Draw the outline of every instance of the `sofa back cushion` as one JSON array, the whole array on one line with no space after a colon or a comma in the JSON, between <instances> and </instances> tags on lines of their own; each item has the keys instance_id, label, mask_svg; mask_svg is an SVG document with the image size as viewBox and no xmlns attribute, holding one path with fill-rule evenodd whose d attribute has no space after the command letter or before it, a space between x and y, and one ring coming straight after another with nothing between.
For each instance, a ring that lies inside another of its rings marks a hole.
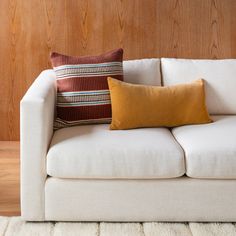
<instances>
[{"instance_id":1,"label":"sofa back cushion","mask_svg":"<svg viewBox=\"0 0 236 236\"><path fill-rule=\"evenodd\" d=\"M201 78L205 79L206 97L206 101L209 113L212 114L236 114L236 94L235 90L236 86L236 59L214 60L201 60L181 59L161 58L161 65L163 85L166 86L182 83L189 82Z\"/></svg>"},{"instance_id":2,"label":"sofa back cushion","mask_svg":"<svg viewBox=\"0 0 236 236\"><path fill-rule=\"evenodd\" d=\"M124 79L125 82L136 84L153 85L161 86L161 82L160 63L160 59L152 58L154 59L145 59L131 60L123 61Z\"/></svg>"}]
</instances>

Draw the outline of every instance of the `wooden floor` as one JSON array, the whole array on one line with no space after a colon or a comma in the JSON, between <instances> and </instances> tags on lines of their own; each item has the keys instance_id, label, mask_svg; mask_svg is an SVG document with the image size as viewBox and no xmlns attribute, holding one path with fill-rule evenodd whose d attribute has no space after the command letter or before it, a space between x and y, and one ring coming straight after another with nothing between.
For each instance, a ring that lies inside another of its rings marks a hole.
<instances>
[{"instance_id":1,"label":"wooden floor","mask_svg":"<svg viewBox=\"0 0 236 236\"><path fill-rule=\"evenodd\" d=\"M19 142L10 142L0 141L0 216L13 216L20 215L20 180L19 176L20 170L20 157L19 152L20 148L19 146Z\"/></svg>"}]
</instances>

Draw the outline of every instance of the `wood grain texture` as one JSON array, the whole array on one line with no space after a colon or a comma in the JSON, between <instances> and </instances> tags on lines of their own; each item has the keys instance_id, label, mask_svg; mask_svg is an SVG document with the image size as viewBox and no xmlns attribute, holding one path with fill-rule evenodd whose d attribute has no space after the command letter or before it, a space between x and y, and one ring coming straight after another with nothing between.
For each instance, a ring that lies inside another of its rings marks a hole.
<instances>
[{"instance_id":1,"label":"wood grain texture","mask_svg":"<svg viewBox=\"0 0 236 236\"><path fill-rule=\"evenodd\" d=\"M68 0L33 0L29 1L21 0L0 0L0 13L1 17L0 26L0 120L1 127L0 134L0 140L19 140L19 102L23 95L39 73L46 68L50 68L49 53L55 51L72 55L93 55L119 47L124 47L124 59L160 57L197 58L236 58L236 0L230 0Z\"/></svg>"},{"instance_id":2,"label":"wood grain texture","mask_svg":"<svg viewBox=\"0 0 236 236\"><path fill-rule=\"evenodd\" d=\"M0 141L0 216L5 216L20 215L20 179L19 175L20 167L20 152L19 154L20 147L19 142L14 142Z\"/></svg>"}]
</instances>

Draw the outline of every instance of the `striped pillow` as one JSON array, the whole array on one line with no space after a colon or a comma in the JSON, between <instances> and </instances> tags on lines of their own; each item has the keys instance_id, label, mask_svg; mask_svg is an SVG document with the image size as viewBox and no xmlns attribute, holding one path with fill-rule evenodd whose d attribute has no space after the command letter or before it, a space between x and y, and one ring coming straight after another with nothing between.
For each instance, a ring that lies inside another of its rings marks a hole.
<instances>
[{"instance_id":1,"label":"striped pillow","mask_svg":"<svg viewBox=\"0 0 236 236\"><path fill-rule=\"evenodd\" d=\"M107 77L111 76L119 80L123 80L123 67L122 63L123 57L123 49L117 49L97 56L77 57L63 55L55 52L51 54L51 60L53 68L56 74L57 82L57 102L56 106L57 110L57 117L54 123L54 129L84 124L105 123L111 123L111 103L107 80Z\"/></svg>"}]
</instances>

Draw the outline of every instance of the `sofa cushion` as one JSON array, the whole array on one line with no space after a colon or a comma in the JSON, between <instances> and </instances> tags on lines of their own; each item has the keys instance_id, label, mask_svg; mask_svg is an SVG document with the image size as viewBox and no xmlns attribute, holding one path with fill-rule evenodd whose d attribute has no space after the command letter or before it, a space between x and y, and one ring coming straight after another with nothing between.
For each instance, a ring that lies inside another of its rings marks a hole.
<instances>
[{"instance_id":1,"label":"sofa cushion","mask_svg":"<svg viewBox=\"0 0 236 236\"><path fill-rule=\"evenodd\" d=\"M236 179L236 116L212 116L214 123L207 124L201 125L192 125L175 128L172 131L174 136L183 148L185 152L186 164L186 173L189 177L198 178L232 179Z\"/></svg>"},{"instance_id":2,"label":"sofa cushion","mask_svg":"<svg viewBox=\"0 0 236 236\"><path fill-rule=\"evenodd\" d=\"M162 77L164 86L188 82L201 78L203 78L206 82L206 100L209 113L212 114L222 115L229 114L236 114L236 95L235 91L236 85L236 59L216 60L202 60L180 59L172 59L162 58L161 61L161 66L163 78Z\"/></svg>"},{"instance_id":3,"label":"sofa cushion","mask_svg":"<svg viewBox=\"0 0 236 236\"><path fill-rule=\"evenodd\" d=\"M143 59L131 60L123 61L123 65L124 81L130 83L139 84L152 85L161 86L161 82L160 63L160 59L154 58L150 59Z\"/></svg>"},{"instance_id":4,"label":"sofa cushion","mask_svg":"<svg viewBox=\"0 0 236 236\"><path fill-rule=\"evenodd\" d=\"M101 124L99 125L91 125L72 127L61 129L56 131L53 137L47 157L47 172L49 176L64 178L154 178L169 178L181 176L185 173L184 156L182 149L176 141L170 131L164 128L151 128L123 131L110 131L108 124Z\"/></svg>"}]
</instances>

